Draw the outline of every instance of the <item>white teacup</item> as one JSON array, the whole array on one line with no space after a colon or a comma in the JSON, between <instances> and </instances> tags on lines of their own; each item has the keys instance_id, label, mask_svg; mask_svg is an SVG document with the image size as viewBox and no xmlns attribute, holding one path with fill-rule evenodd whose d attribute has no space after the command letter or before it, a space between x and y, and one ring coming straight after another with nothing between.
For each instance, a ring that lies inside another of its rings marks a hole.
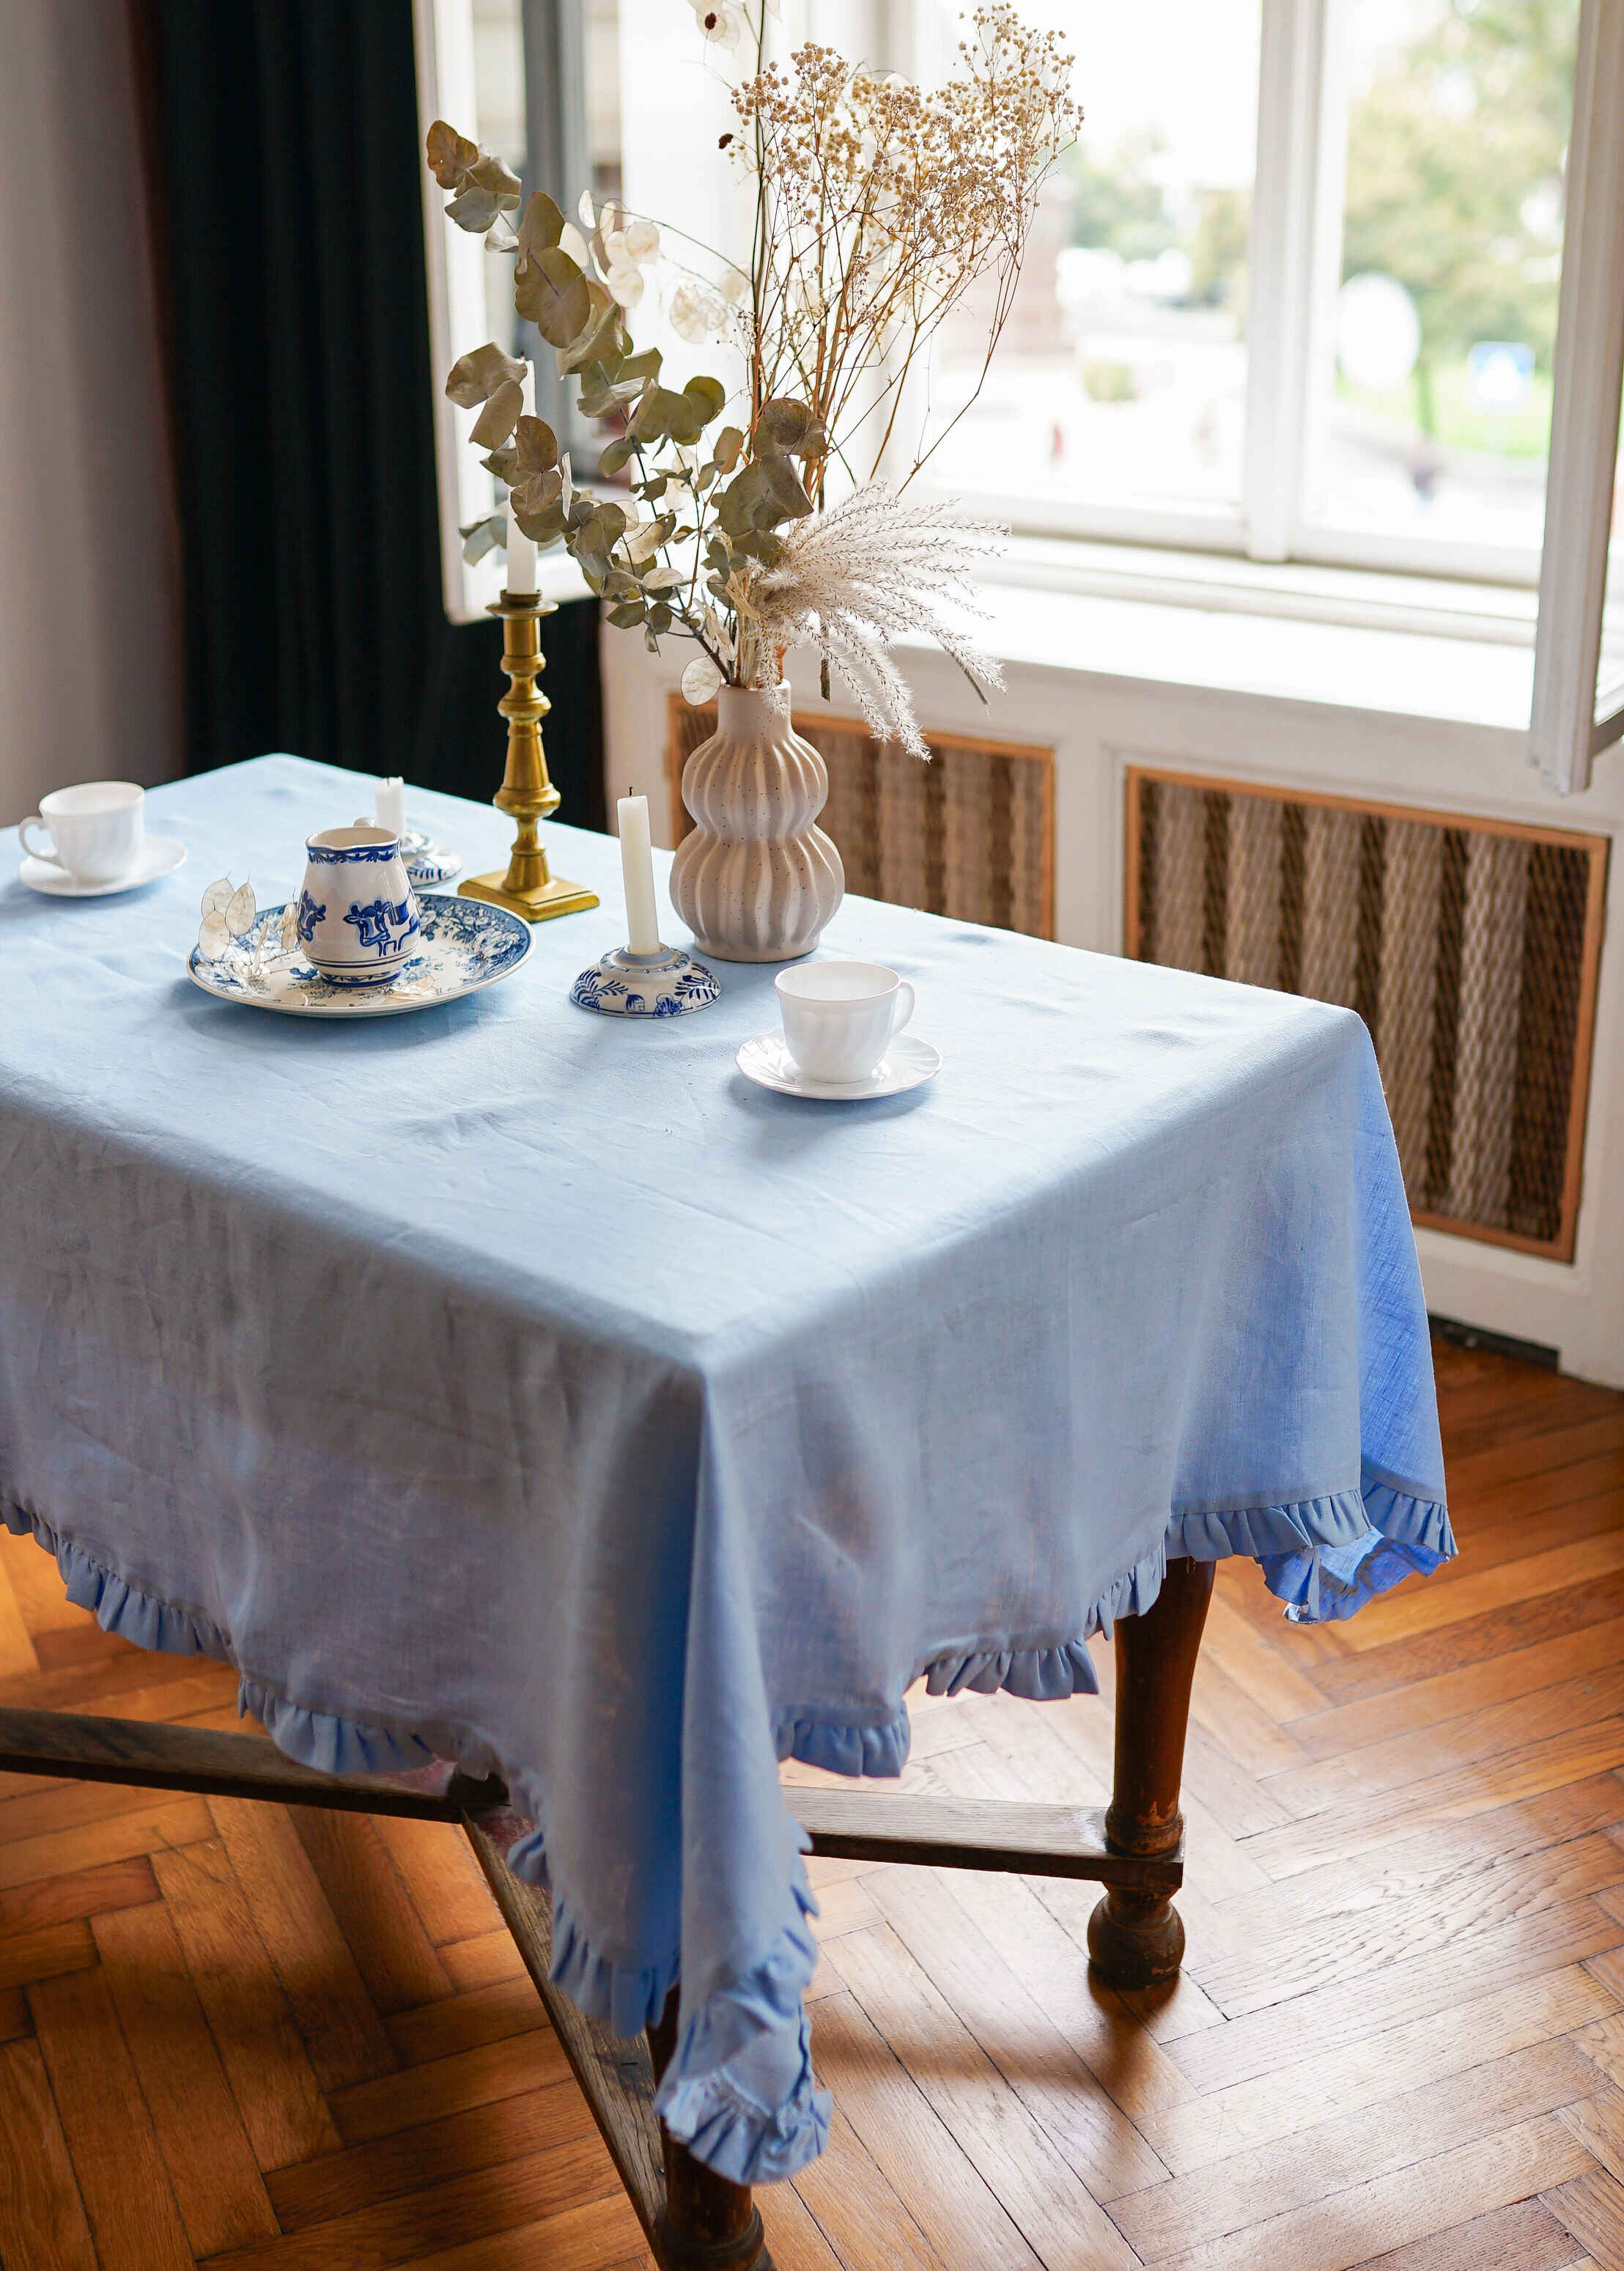
<instances>
[{"instance_id":1,"label":"white teacup","mask_svg":"<svg viewBox=\"0 0 1624 2271\"><path fill-rule=\"evenodd\" d=\"M145 848L144 791L138 785L122 781L102 781L68 786L42 797L39 812L22 820L18 832L24 851L85 885L115 882L136 867ZM30 830L46 830L49 849L30 841Z\"/></svg>"},{"instance_id":2,"label":"white teacup","mask_svg":"<svg viewBox=\"0 0 1624 2271\"><path fill-rule=\"evenodd\" d=\"M799 964L780 972L775 979L786 1045L803 1076L811 1081L838 1083L859 1082L876 1072L894 1035L908 1023L915 1009L914 987L888 967L870 963L826 961Z\"/></svg>"},{"instance_id":3,"label":"white teacup","mask_svg":"<svg viewBox=\"0 0 1624 2271\"><path fill-rule=\"evenodd\" d=\"M394 831L364 821L351 827L323 830L307 839L307 864L297 915L298 934L313 965L330 983L367 987L393 979L421 944L419 910Z\"/></svg>"}]
</instances>

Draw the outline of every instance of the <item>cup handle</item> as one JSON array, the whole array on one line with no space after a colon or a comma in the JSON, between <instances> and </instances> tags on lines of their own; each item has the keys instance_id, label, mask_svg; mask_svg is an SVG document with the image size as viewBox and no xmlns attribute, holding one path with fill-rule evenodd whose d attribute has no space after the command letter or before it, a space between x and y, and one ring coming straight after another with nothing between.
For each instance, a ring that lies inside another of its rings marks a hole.
<instances>
[{"instance_id":1,"label":"cup handle","mask_svg":"<svg viewBox=\"0 0 1624 2271\"><path fill-rule=\"evenodd\" d=\"M19 842L25 853L65 874L69 872L57 850L47 827L38 814L26 816L19 825ZM31 828L41 830L51 846L48 852L41 852L29 843L28 832Z\"/></svg>"},{"instance_id":2,"label":"cup handle","mask_svg":"<svg viewBox=\"0 0 1624 2271\"><path fill-rule=\"evenodd\" d=\"M900 1007L902 996L906 995L906 1007L901 1009L900 1015L894 1015L892 1031L893 1039L909 1023L916 1006L915 988L905 979L899 979L897 1001Z\"/></svg>"}]
</instances>

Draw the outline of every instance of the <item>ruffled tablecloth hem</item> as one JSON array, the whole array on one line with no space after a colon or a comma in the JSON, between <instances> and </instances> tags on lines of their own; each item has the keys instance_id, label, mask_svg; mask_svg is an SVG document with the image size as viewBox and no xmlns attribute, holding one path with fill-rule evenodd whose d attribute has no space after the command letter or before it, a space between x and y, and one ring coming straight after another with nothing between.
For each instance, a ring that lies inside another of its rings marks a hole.
<instances>
[{"instance_id":1,"label":"ruffled tablecloth hem","mask_svg":"<svg viewBox=\"0 0 1624 2271\"><path fill-rule=\"evenodd\" d=\"M1293 1619L1343 1618L1412 1572L1428 1572L1457 1552L1444 1503L1368 1470L1360 1489L1263 1508L1176 1512L1155 1548L1112 1581L1089 1610L1079 1637L1027 1647L968 1644L936 1651L916 1669L934 1694L1009 1692L1036 1701L1098 1690L1086 1639L1155 1602L1170 1557L1253 1556ZM17 1501L4 1499L0 1515L14 1534L31 1534L56 1558L70 1600L93 1612L103 1628L149 1650L214 1657L238 1669L240 1709L258 1718L286 1756L330 1774L413 1774L449 1759L474 1776L501 1775L520 1810L544 1825L513 1846L508 1865L529 1881L552 1885L552 1977L587 2014L628 2036L659 2017L679 1967L676 1949L655 1964L617 1962L597 1951L547 1865L543 1793L467 1731L439 1726L417 1730L358 1722L299 1705L241 1670L228 1634L197 1610L137 1588ZM766 1954L738 1978L718 1988L685 2024L655 2103L672 2133L718 2174L750 2185L790 2177L824 2148L830 2099L814 2086L802 1997L817 1960L807 1917L816 1910L797 1858L790 1914ZM779 1754L849 1776L897 1776L908 1758L907 1708L883 1724L864 1724L805 1709L782 1712L775 1726ZM785 2034L793 2028L799 2052L787 2091Z\"/></svg>"},{"instance_id":2,"label":"ruffled tablecloth hem","mask_svg":"<svg viewBox=\"0 0 1624 2271\"><path fill-rule=\"evenodd\" d=\"M1242 1554L1257 1560L1266 1584L1294 1622L1342 1619L1411 1574L1428 1574L1457 1552L1444 1500L1423 1495L1367 1466L1359 1488L1266 1507L1180 1510L1172 1515L1162 1540L1131 1567L1113 1579L1086 1612L1079 1636L1026 1646L970 1642L934 1653L916 1665L908 1685L923 1677L931 1694L1007 1692L1028 1700L1050 1701L1099 1690L1087 1642L1096 1632L1110 1635L1116 1618L1145 1612L1157 1599L1169 1558L1213 1560ZM775 1723L778 1755L849 1776L895 1776L901 1773L908 1754L909 1727L906 1705L886 1721L854 1722L805 1706L782 1711Z\"/></svg>"}]
</instances>

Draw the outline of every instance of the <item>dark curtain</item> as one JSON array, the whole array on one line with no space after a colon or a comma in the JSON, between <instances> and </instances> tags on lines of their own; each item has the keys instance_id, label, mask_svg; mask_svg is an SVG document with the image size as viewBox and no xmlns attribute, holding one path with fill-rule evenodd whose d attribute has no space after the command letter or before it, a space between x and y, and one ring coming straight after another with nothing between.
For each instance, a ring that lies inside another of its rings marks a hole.
<instances>
[{"instance_id":1,"label":"dark curtain","mask_svg":"<svg viewBox=\"0 0 1624 2271\"><path fill-rule=\"evenodd\" d=\"M441 599L411 0L130 0L146 98L160 301L169 310L171 381L185 555L189 764L197 770L276 748L483 799L500 785L505 752L500 624L450 625ZM544 620L548 760L566 821L604 825L596 605L583 601Z\"/></svg>"}]
</instances>

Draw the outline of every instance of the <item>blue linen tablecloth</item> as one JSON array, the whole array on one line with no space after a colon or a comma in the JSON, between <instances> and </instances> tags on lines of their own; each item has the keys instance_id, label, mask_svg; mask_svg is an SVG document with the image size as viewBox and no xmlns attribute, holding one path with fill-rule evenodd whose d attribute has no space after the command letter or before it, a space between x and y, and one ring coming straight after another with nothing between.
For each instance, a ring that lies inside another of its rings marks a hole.
<instances>
[{"instance_id":1,"label":"blue linen tablecloth","mask_svg":"<svg viewBox=\"0 0 1624 2271\"><path fill-rule=\"evenodd\" d=\"M764 1092L734 1068L739 1042L776 1024L770 969L720 964L722 1001L696 1016L635 1025L572 1008L569 980L623 934L617 846L561 826L546 831L554 866L602 892L602 912L540 927L531 958L506 983L452 1006L353 1025L287 1020L205 999L184 975L203 885L228 870L268 904L298 890L305 833L369 809L369 783L278 756L155 792L151 826L189 845L186 869L127 897L49 901L10 877L12 831L0 841L0 1503L56 1554L73 1596L140 1644L223 1657L281 1746L319 1768L400 1769L436 1755L502 1774L537 1828L515 1865L554 1888L556 1970L587 2010L634 2031L682 1977L679 2044L657 2101L671 2129L716 2170L749 2183L792 2173L827 2135L800 1999L814 1962L799 1833L778 1792L776 1759L885 1775L905 1759L909 1681L1053 1697L1094 1686L1085 1638L1154 1599L1168 1554L1255 1554L1292 1614L1332 1616L1451 1552L1421 1286L1392 1137L1363 1024L1316 1004L849 898L823 949L887 960L917 986L916 1031L944 1053L935 1082L892 1100L820 1106ZM509 825L489 808L414 792L409 808L480 869L503 859Z\"/></svg>"}]
</instances>

